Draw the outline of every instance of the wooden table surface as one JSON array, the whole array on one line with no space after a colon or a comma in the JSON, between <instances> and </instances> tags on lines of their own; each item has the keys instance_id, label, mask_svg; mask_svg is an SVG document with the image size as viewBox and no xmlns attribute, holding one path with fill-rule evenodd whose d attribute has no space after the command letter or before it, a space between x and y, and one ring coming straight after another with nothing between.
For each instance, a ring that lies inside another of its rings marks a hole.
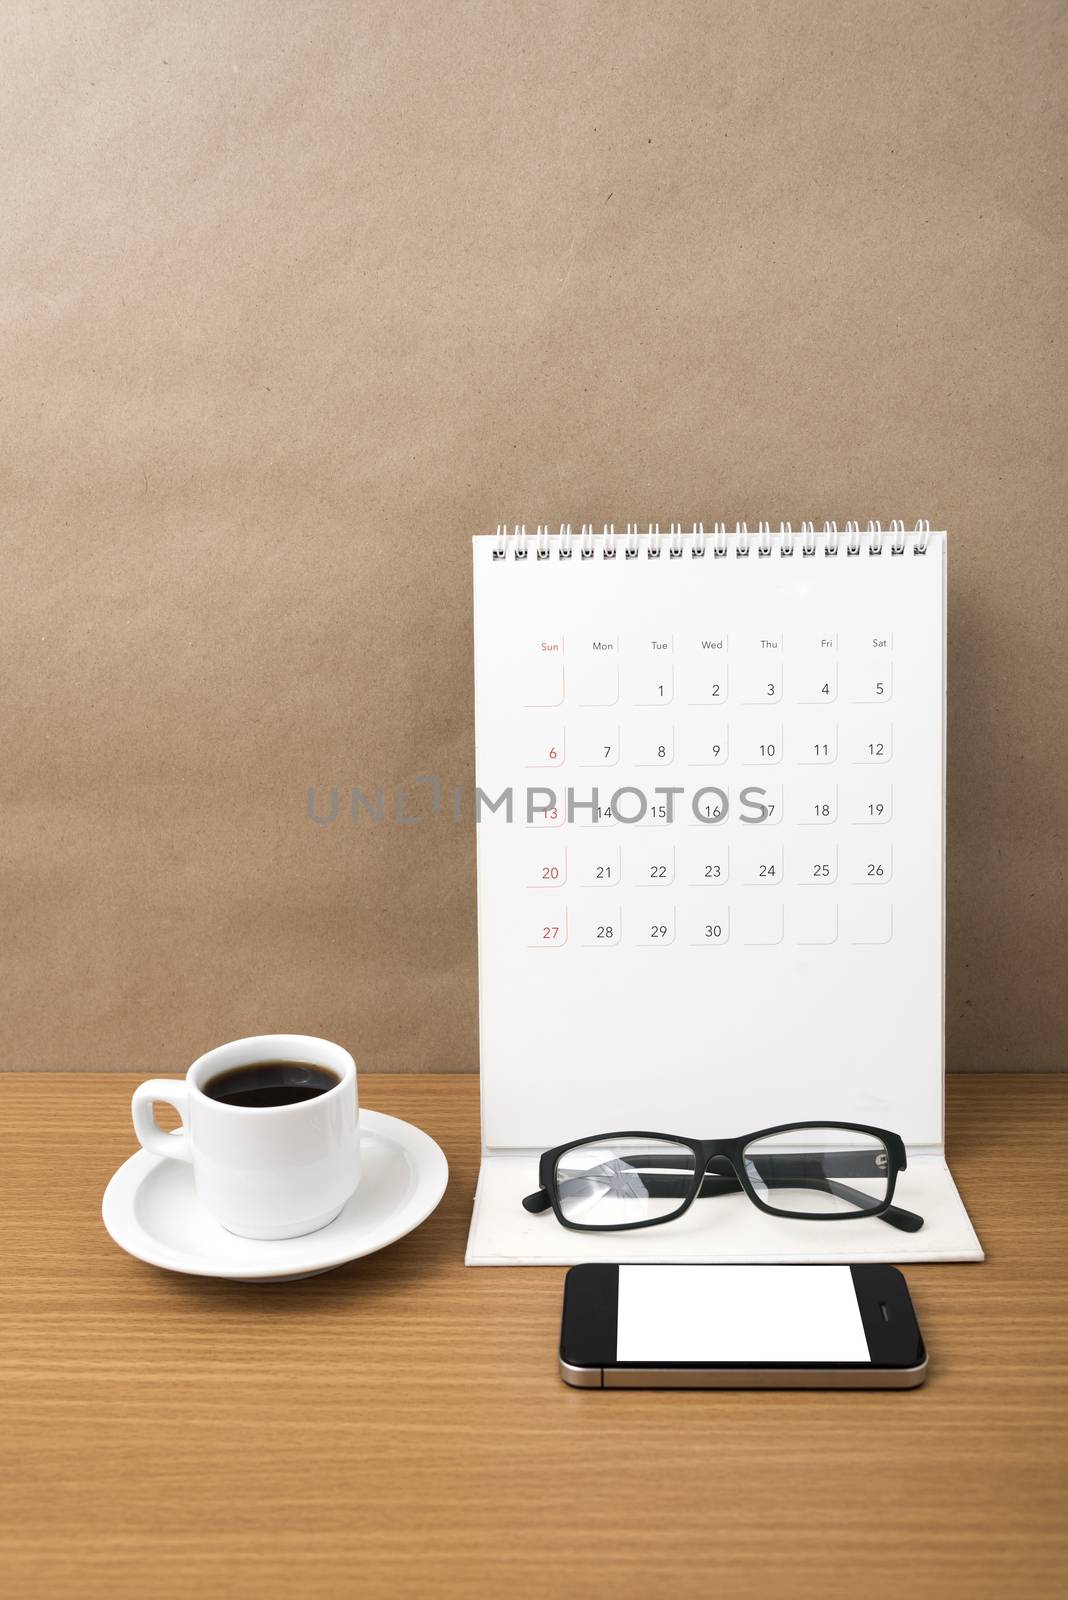
<instances>
[{"instance_id":1,"label":"wooden table surface","mask_svg":"<svg viewBox=\"0 0 1068 1600\"><path fill-rule=\"evenodd\" d=\"M989 1256L985 1264L912 1266L907 1273L932 1357L927 1386L908 1393L579 1392L562 1385L554 1365L563 1269L464 1269L463 1251L478 1161L478 1086L475 1077L363 1077L362 1103L423 1125L445 1148L453 1176L441 1208L419 1231L378 1255L316 1279L282 1286L245 1286L167 1274L125 1256L106 1236L98 1214L105 1180L134 1147L127 1105L135 1075L12 1075L0 1077L4 1156L0 1580L14 1600L79 1596L320 1597L344 1595L652 1600L674 1593L799 1597L1051 1596L1068 1592L1065 1531L1068 1077L960 1077L949 1080L950 1151L956 1176Z\"/></svg>"}]
</instances>

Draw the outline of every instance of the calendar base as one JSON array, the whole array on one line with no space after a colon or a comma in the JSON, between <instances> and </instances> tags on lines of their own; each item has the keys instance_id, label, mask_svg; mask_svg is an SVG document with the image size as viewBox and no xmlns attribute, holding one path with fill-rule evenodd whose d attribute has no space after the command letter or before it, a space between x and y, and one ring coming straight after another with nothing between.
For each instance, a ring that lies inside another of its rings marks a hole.
<instances>
[{"instance_id":1,"label":"calendar base","mask_svg":"<svg viewBox=\"0 0 1068 1600\"><path fill-rule=\"evenodd\" d=\"M741 1194L718 1198L714 1204L695 1204L681 1219L665 1226L625 1233L581 1234L562 1228L551 1213L532 1215L523 1210L521 1199L537 1188L538 1152L486 1152L482 1161L466 1255L467 1266L563 1265L600 1260L623 1262L788 1263L981 1261L985 1256L941 1151L910 1152L908 1170L900 1177L894 1201L924 1216L925 1227L915 1234L904 1233L874 1218L841 1225L774 1218L758 1210Z\"/></svg>"}]
</instances>

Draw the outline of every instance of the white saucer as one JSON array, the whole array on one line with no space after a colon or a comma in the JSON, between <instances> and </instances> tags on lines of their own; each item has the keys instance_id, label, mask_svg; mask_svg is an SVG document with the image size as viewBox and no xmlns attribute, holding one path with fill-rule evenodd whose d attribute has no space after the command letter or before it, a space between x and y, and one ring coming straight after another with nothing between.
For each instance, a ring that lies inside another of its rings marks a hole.
<instances>
[{"instance_id":1,"label":"white saucer","mask_svg":"<svg viewBox=\"0 0 1068 1600\"><path fill-rule=\"evenodd\" d=\"M439 1146L423 1131L393 1116L360 1109L362 1182L336 1220L315 1233L281 1241L255 1241L231 1235L203 1208L195 1192L191 1164L139 1151L125 1162L109 1182L102 1201L103 1224L115 1242L128 1253L150 1264L181 1273L246 1281L282 1281L316 1275L383 1248L410 1232L434 1212L449 1180L447 1162Z\"/></svg>"}]
</instances>

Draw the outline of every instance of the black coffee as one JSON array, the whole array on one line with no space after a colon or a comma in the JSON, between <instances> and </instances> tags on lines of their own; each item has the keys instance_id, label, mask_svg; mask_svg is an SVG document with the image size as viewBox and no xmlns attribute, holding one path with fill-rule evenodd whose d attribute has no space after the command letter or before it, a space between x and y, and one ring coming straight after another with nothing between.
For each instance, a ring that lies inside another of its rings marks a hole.
<instances>
[{"instance_id":1,"label":"black coffee","mask_svg":"<svg viewBox=\"0 0 1068 1600\"><path fill-rule=\"evenodd\" d=\"M235 1107L258 1108L290 1105L315 1098L338 1086L342 1079L331 1070L315 1064L297 1061L264 1061L226 1070L208 1081L203 1088L205 1095L221 1103Z\"/></svg>"}]
</instances>

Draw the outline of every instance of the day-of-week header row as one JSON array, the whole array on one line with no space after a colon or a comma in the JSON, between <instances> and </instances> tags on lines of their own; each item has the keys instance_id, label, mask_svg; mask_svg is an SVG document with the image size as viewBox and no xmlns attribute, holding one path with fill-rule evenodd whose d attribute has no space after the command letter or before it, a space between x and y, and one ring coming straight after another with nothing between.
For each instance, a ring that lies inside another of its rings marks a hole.
<instances>
[{"instance_id":1,"label":"day-of-week header row","mask_svg":"<svg viewBox=\"0 0 1068 1600\"><path fill-rule=\"evenodd\" d=\"M606 658L623 655L652 658L681 654L692 657L725 655L729 650L749 656L776 656L784 653L784 636L780 631L757 632L731 636L719 630L698 634L677 635L667 632L631 632L623 635L585 631L578 631L565 635L551 632L533 636L527 651L540 657L569 655ZM786 652L807 655L834 655L841 648L852 653L891 652L893 635L886 629L854 629L842 635L833 630L792 632L786 636Z\"/></svg>"}]
</instances>

